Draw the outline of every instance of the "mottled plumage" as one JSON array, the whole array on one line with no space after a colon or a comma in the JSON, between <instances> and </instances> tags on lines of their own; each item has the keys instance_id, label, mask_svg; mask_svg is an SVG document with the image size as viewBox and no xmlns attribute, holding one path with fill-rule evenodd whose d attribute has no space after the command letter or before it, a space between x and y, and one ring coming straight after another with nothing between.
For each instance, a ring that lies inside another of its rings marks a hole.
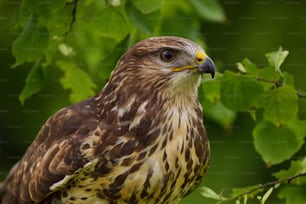
<instances>
[{"instance_id":1,"label":"mottled plumage","mask_svg":"<svg viewBox=\"0 0 306 204\"><path fill-rule=\"evenodd\" d=\"M214 75L214 68L211 60L198 45L186 39L175 37L153 37L138 43L127 51L119 60L107 84L96 96L84 101L60 110L47 121L23 157L12 169L5 180L0 185L0 198L2 204L35 203L98 203L102 204L115 203L176 203L184 196L196 187L208 167L209 153L209 146L202 118L202 111L198 100L197 91L202 73L208 72Z\"/></svg>"}]
</instances>

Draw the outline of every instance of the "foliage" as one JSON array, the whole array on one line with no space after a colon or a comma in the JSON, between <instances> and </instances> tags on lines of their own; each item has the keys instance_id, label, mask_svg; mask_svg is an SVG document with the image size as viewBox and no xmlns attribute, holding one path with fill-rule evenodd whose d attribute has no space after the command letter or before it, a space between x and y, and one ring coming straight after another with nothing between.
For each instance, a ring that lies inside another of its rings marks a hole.
<instances>
[{"instance_id":1,"label":"foliage","mask_svg":"<svg viewBox=\"0 0 306 204\"><path fill-rule=\"evenodd\" d=\"M43 89L51 69L56 69L63 74L59 81L63 89L69 91L70 101L74 103L94 94L97 90L107 79L117 60L126 49L138 40L155 35L176 35L191 39L206 47L203 38L200 34L201 21L222 22L226 21L222 6L215 0L208 1L194 0L185 1L181 0L174 1L168 0L110 0L100 1L86 0L82 1L74 0L55 0L51 1L23 0L20 10L20 18L18 24L22 30L12 45L12 53L16 60L12 68L21 67L26 64L33 64L26 78L25 85L19 97L21 103L25 103L27 99ZM269 167L292 160L289 169L274 173L275 181L239 189L233 189L232 194L227 197L216 193L208 187L202 187L202 195L219 201L237 200L246 203L249 199L264 193L259 198L261 203L265 203L271 194L277 189L279 198L286 199L287 203L302 203L306 202L304 194L306 187L306 181L303 177L306 171L305 158L298 158L294 157L301 147L305 146L304 139L306 135L306 123L305 118L300 118L298 100L303 100L305 95L297 91L294 84L294 78L291 74L282 71L282 65L289 53L281 48L279 50L266 54L268 66L259 67L246 58L242 62L237 64L238 72L228 71L217 73L215 80L204 78L200 91L201 101L206 116L225 127L232 124L235 120L238 112L247 112L256 123L252 133L255 148L263 160ZM173 23L173 19L179 20L180 23Z\"/></svg>"},{"instance_id":2,"label":"foliage","mask_svg":"<svg viewBox=\"0 0 306 204\"><path fill-rule=\"evenodd\" d=\"M218 94L212 99L207 97L211 102L215 102L216 106L220 106L220 102L226 108L235 112L248 112L252 118L256 121L256 125L253 130L254 147L268 166L277 165L291 159L291 165L289 169L276 172L273 176L278 180L256 185L232 190L232 194L228 196L216 193L211 189L207 187L202 187L202 195L222 202L233 200L240 204L240 200L247 204L248 199L256 197L261 204L264 204L275 189L280 189L278 194L279 198L286 199L286 203L306 203L305 191L306 189L306 157L300 156L301 158L292 161L295 154L305 145L306 128L306 120L300 119L298 115L299 108L298 101L300 99L306 98L306 96L296 90L293 81L293 76L288 73L281 70L281 66L289 52L280 48L277 51L266 54L267 59L269 66L260 68L248 59L244 59L242 62L237 64L239 72L235 72L227 71L218 77L216 83L220 83ZM211 96L210 91L207 96ZM203 86L207 83L204 81Z\"/></svg>"},{"instance_id":3,"label":"foliage","mask_svg":"<svg viewBox=\"0 0 306 204\"><path fill-rule=\"evenodd\" d=\"M23 30L14 42L12 51L16 61L12 68L20 66L27 62L33 63L33 68L28 74L25 86L19 98L22 103L34 94L38 93L44 86L46 75L51 67L59 68L63 72L63 76L60 82L63 88L70 91L71 102L77 102L93 94L97 90L94 81L103 82L107 79L118 58L108 55L113 49L117 52L116 56L120 56L129 46L139 40L153 35L172 34L178 35L195 40L200 42L199 29L200 19L216 22L220 22L225 20L224 14L218 2L214 0L209 3L194 0L189 3L182 0L175 1L165 0L150 0L146 1L134 0L81 1L75 0L56 0L48 2L33 0L24 0L21 6L19 23ZM183 16L181 23L189 26L191 30L180 30L181 24L177 28L171 21L173 15ZM207 9L204 13L197 8ZM194 12L199 13L194 16Z\"/></svg>"}]
</instances>

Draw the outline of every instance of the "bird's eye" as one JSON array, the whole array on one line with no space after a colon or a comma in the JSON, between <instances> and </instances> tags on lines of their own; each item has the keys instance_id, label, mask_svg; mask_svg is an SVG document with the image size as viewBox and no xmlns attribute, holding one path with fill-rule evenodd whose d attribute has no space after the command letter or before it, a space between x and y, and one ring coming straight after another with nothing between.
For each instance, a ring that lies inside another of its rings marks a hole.
<instances>
[{"instance_id":1,"label":"bird's eye","mask_svg":"<svg viewBox=\"0 0 306 204\"><path fill-rule=\"evenodd\" d=\"M163 61L168 62L172 61L175 57L175 55L174 51L170 50L164 50L161 52L161 56L160 56Z\"/></svg>"}]
</instances>

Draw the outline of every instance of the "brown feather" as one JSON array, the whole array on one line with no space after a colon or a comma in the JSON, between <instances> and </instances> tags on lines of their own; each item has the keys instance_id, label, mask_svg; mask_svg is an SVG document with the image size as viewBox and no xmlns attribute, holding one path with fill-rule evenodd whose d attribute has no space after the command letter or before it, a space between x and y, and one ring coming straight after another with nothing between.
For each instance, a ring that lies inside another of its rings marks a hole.
<instances>
[{"instance_id":1,"label":"brown feather","mask_svg":"<svg viewBox=\"0 0 306 204\"><path fill-rule=\"evenodd\" d=\"M53 115L44 125L33 142L17 165L13 167L7 178L0 186L0 198L2 204L19 203L67 203L78 203L100 201L104 203L175 203L198 185L208 166L209 152L209 147L205 129L203 125L201 108L197 98L197 90L201 74L196 71L189 71L178 73L171 72L169 67L184 66L194 62L195 52L202 49L197 45L189 40L175 37L157 37L142 41L126 52L119 61L107 85L94 97L61 110ZM173 49L177 54L177 59L170 63L163 62L160 58L160 52L164 49Z\"/></svg>"}]
</instances>

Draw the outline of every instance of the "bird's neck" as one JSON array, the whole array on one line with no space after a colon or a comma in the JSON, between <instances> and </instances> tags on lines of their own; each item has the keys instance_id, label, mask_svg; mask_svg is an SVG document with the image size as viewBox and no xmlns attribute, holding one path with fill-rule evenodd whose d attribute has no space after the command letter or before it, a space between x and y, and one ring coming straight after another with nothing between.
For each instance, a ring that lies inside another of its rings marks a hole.
<instances>
[{"instance_id":1,"label":"bird's neck","mask_svg":"<svg viewBox=\"0 0 306 204\"><path fill-rule=\"evenodd\" d=\"M170 89L169 85L161 86L150 85L141 87L133 87L133 85L123 87L120 81L116 81L108 84L105 87L95 98L96 103L102 118L112 124L123 124L129 122L135 124L142 119L138 117L143 117L155 123L155 118L159 118L161 123L165 122L167 116L170 112L181 111L189 111L189 109L194 112L195 109L200 109L197 95L199 79L197 78L181 85L178 84ZM135 120L136 122L130 122Z\"/></svg>"},{"instance_id":2,"label":"bird's neck","mask_svg":"<svg viewBox=\"0 0 306 204\"><path fill-rule=\"evenodd\" d=\"M164 123L171 121L175 128L179 123L183 123L188 120L190 116L195 117L202 117L202 111L198 101L197 92L197 86L198 80L195 84L182 86L172 89L174 90L166 89L160 90L155 87L148 87L139 89L135 88L132 90L128 87L119 88L113 84L109 84L103 89L101 93L96 96L95 101L97 102L101 116L107 123L121 128L124 127L125 131L130 131L134 134L140 137L144 135L150 135L154 129L154 127L162 127Z\"/></svg>"}]
</instances>

